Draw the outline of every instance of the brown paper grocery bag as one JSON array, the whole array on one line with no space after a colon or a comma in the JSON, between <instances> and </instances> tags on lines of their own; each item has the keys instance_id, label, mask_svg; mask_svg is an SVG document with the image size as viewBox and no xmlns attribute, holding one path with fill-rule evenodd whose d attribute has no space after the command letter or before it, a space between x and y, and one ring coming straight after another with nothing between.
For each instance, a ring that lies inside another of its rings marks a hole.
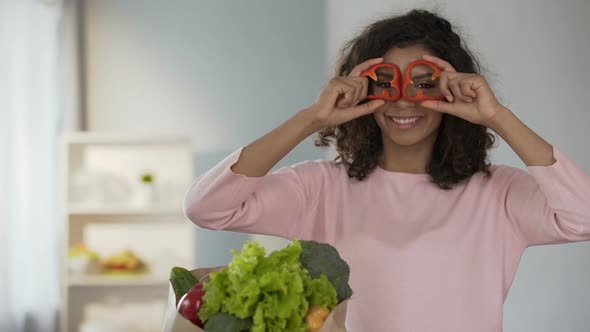
<instances>
[{"instance_id":1,"label":"brown paper grocery bag","mask_svg":"<svg viewBox=\"0 0 590 332\"><path fill-rule=\"evenodd\" d=\"M196 326L180 315L177 311L177 304L180 299L176 299L176 295L171 283L169 283L169 292L167 309L162 332L204 332L204 330ZM346 332L345 325L347 305L347 301L344 301L335 308L327 318L319 332ZM199 280L210 273L221 269L224 267L214 267L212 268L204 268L191 271Z\"/></svg>"}]
</instances>

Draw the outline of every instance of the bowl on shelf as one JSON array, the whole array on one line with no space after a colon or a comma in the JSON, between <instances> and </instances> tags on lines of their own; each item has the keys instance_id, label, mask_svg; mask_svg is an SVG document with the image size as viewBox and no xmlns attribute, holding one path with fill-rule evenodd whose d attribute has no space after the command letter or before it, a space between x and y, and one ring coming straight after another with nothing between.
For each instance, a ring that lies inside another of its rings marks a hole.
<instances>
[{"instance_id":1,"label":"bowl on shelf","mask_svg":"<svg viewBox=\"0 0 590 332\"><path fill-rule=\"evenodd\" d=\"M91 260L86 257L71 257L68 262L69 264L68 265L70 273L74 275L84 275L88 273L91 261Z\"/></svg>"},{"instance_id":2,"label":"bowl on shelf","mask_svg":"<svg viewBox=\"0 0 590 332\"><path fill-rule=\"evenodd\" d=\"M68 260L68 269L71 274L76 275L82 275L87 274L93 272L97 270L99 266L99 256L94 252L90 250L83 244L79 244L69 249Z\"/></svg>"},{"instance_id":3,"label":"bowl on shelf","mask_svg":"<svg viewBox=\"0 0 590 332\"><path fill-rule=\"evenodd\" d=\"M132 276L143 275L148 272L148 265L131 250L125 250L120 253L109 257L104 261L102 263L102 268L101 270L102 274L114 276Z\"/></svg>"}]
</instances>

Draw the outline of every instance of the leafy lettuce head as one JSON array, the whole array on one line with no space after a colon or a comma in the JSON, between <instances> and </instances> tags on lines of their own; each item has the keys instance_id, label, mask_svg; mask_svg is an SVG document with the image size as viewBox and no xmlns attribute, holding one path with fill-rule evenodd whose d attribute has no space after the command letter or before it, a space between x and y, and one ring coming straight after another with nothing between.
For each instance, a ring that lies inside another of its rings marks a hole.
<instances>
[{"instance_id":1,"label":"leafy lettuce head","mask_svg":"<svg viewBox=\"0 0 590 332\"><path fill-rule=\"evenodd\" d=\"M219 312L223 312L231 314L238 318L252 320L251 332L276 331L299 331L304 332L308 329L304 319L310 304L333 309L338 302L335 288L325 276L312 279L307 270L303 268L300 260L302 249L300 241L294 240L289 246L281 250L276 251L267 256L264 248L257 242L247 242L241 251L234 251L234 258L225 269L211 274L210 281L204 284L205 293L203 306L199 312L199 316L204 322Z\"/></svg>"}]
</instances>

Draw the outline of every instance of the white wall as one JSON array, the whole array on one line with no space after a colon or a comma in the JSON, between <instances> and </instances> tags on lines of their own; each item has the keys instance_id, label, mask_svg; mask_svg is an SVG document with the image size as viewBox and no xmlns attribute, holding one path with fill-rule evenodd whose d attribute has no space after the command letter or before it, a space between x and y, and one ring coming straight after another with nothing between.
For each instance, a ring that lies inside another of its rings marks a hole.
<instances>
[{"instance_id":1,"label":"white wall","mask_svg":"<svg viewBox=\"0 0 590 332\"><path fill-rule=\"evenodd\" d=\"M313 101L326 76L323 60L325 56L324 2L311 0L301 1L213 1L101 0L85 2L85 40L88 128L94 131L179 133L189 135L194 145L196 174L204 172L232 151L264 134ZM200 266L226 264L231 256L229 248L239 249L247 236L237 234L198 230L197 260ZM295 149L278 167L301 160L319 158L323 154L308 140ZM266 237L255 237L272 250L285 242Z\"/></svg>"},{"instance_id":2,"label":"white wall","mask_svg":"<svg viewBox=\"0 0 590 332\"><path fill-rule=\"evenodd\" d=\"M340 0L327 0L327 32L328 48L326 61L331 66L341 45L356 33L360 27L376 18L398 11L421 6L427 9L437 9L459 24L470 45L481 57L498 95L522 120L578 163L581 167L590 172L589 134L590 108L587 101L590 51L590 1L584 0L518 0L475 1L471 0L425 1L377 0L366 1ZM505 332L533 331L538 332L570 331L577 332L590 331L590 243L573 244L530 248L526 251L505 306ZM505 143L501 142L493 157L494 162L521 167L525 166Z\"/></svg>"}]
</instances>

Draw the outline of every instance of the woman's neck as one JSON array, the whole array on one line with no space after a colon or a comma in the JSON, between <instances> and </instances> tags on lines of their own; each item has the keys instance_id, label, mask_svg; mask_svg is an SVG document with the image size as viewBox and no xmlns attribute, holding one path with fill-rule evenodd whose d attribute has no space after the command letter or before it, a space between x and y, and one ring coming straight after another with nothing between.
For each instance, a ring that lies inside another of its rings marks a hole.
<instances>
[{"instance_id":1,"label":"woman's neck","mask_svg":"<svg viewBox=\"0 0 590 332\"><path fill-rule=\"evenodd\" d=\"M430 162L436 136L431 139L427 139L416 144L412 145L400 145L395 143L386 137L383 143L383 153L378 161L378 165L385 170L393 172L412 173L422 174L427 173L427 166Z\"/></svg>"}]
</instances>

